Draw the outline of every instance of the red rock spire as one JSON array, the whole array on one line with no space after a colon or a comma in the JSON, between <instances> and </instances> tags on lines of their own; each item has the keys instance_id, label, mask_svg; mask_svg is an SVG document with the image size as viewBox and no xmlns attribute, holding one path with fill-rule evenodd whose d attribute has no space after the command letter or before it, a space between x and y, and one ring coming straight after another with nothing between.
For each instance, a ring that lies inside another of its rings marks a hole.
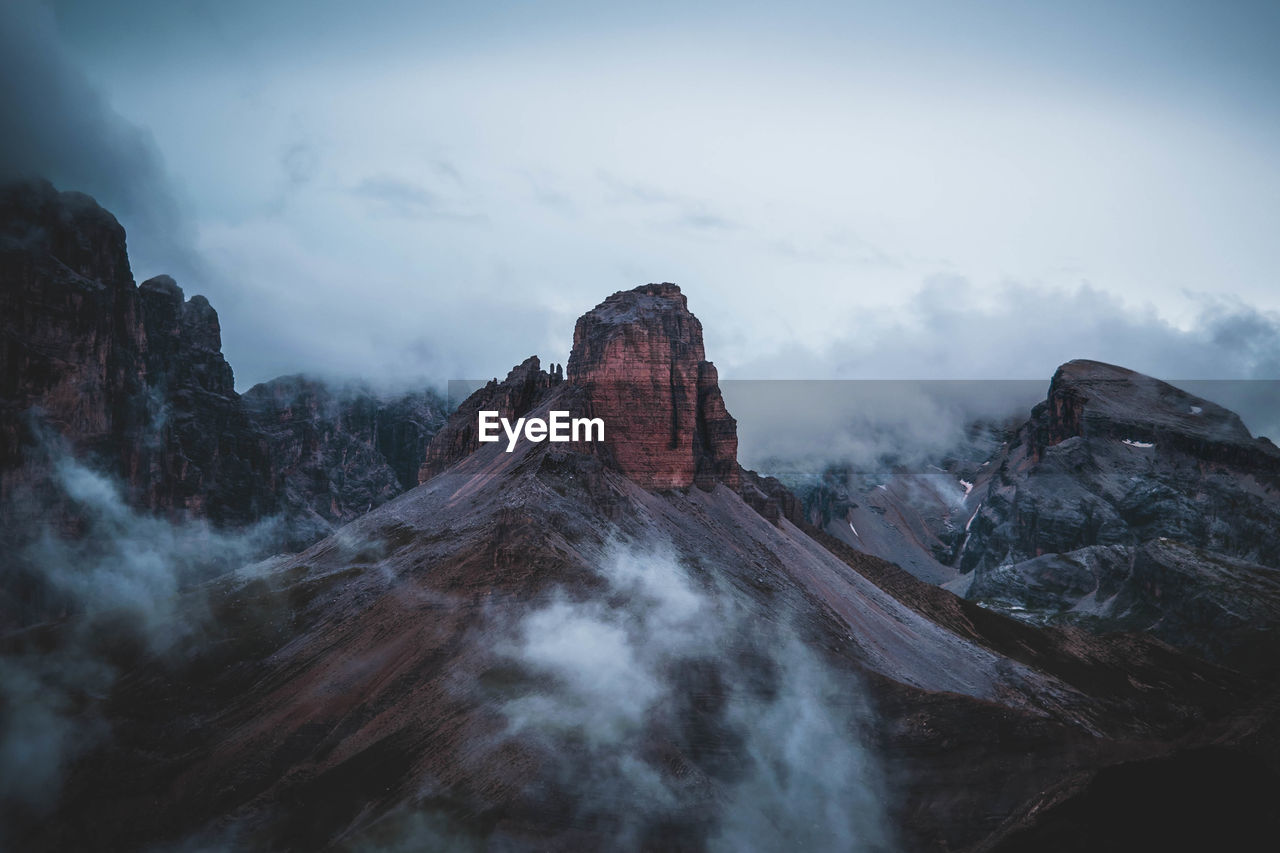
<instances>
[{"instance_id":1,"label":"red rock spire","mask_svg":"<svg viewBox=\"0 0 1280 853\"><path fill-rule=\"evenodd\" d=\"M700 321L688 311L686 299L677 285L663 282L616 293L577 320L565 381L580 389L591 416L605 419L606 446L617 469L645 488L681 488L696 484L708 490L718 481L736 489L738 482L736 421L726 412L713 363L706 361Z\"/></svg>"}]
</instances>

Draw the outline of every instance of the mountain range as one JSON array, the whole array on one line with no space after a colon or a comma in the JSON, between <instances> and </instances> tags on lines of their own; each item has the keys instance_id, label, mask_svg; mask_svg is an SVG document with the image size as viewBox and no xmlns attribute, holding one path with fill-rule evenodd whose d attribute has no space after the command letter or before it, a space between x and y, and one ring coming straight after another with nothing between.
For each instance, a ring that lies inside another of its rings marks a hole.
<instances>
[{"instance_id":1,"label":"mountain range","mask_svg":"<svg viewBox=\"0 0 1280 853\"><path fill-rule=\"evenodd\" d=\"M30 181L0 191L0 305L4 306L0 475L5 544L3 615L4 772L42 783L4 785L0 838L20 849L944 850L1269 849L1280 785L1275 686L1277 450L1222 407L1121 368L1080 360L1060 367L1045 399L982 460L955 462L944 475L967 485L963 500L931 504L898 480L865 495L837 484L799 495L738 463L738 434L684 291L666 282L614 293L579 318L566 366L528 359L451 410L429 389L393 396L291 376L236 394L213 307L164 276L134 285L119 224L87 197ZM140 594L104 608L75 593L79 559L130 530L113 572L166 530L197 537L203 552L250 540L156 597ZM513 419L561 410L605 420L604 442L481 444L475 418L482 409Z\"/></svg>"}]
</instances>

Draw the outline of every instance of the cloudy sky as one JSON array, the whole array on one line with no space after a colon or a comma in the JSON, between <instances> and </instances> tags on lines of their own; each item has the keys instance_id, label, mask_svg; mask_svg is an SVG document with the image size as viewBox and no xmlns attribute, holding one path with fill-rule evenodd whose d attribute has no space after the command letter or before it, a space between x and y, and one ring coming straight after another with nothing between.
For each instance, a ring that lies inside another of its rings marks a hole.
<instances>
[{"instance_id":1,"label":"cloudy sky","mask_svg":"<svg viewBox=\"0 0 1280 853\"><path fill-rule=\"evenodd\" d=\"M225 350L242 388L280 373L306 371L400 382L497 375L530 353L565 360L575 317L614 291L661 279L680 282L705 327L708 351L726 377L1045 378L1067 358L1098 357L1171 378L1280 377L1280 5L1270 2L863 2L582 4L565 2L142 0L119 3L6 1L0 14L0 166L92 193L126 224L137 279L166 271L211 299L223 319Z\"/></svg>"}]
</instances>

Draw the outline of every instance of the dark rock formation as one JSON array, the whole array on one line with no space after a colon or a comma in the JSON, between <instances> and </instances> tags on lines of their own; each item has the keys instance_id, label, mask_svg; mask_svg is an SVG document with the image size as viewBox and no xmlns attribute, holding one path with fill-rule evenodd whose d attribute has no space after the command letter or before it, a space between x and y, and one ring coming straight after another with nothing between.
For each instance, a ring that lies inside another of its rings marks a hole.
<instances>
[{"instance_id":1,"label":"dark rock formation","mask_svg":"<svg viewBox=\"0 0 1280 853\"><path fill-rule=\"evenodd\" d=\"M951 584L971 597L1025 619L1068 620L1104 630L1147 630L1175 645L1242 666L1260 665L1276 648L1280 617L1280 452L1269 440L1253 438L1235 413L1158 380L1099 362L1074 361L1060 367L1052 381L1047 398L986 466L967 475L974 484L966 502L966 521L952 564L966 575Z\"/></svg>"},{"instance_id":2,"label":"dark rock formation","mask_svg":"<svg viewBox=\"0 0 1280 853\"><path fill-rule=\"evenodd\" d=\"M167 275L146 280L138 289L146 346L145 360L150 424L160 451L142 485L145 490L141 504L155 510L178 511L226 523L248 523L278 509L276 479L267 445L247 414L235 389L232 369L222 356L220 328L217 313L203 296L197 295L185 301L182 289Z\"/></svg>"},{"instance_id":3,"label":"dark rock formation","mask_svg":"<svg viewBox=\"0 0 1280 853\"><path fill-rule=\"evenodd\" d=\"M428 442L444 422L444 403L432 392L385 397L359 385L335 388L318 379L292 375L254 386L243 397L244 406L256 426L265 434L273 475L281 488L284 504L294 526L292 543L305 544L350 521L413 486Z\"/></svg>"},{"instance_id":4,"label":"dark rock formation","mask_svg":"<svg viewBox=\"0 0 1280 853\"><path fill-rule=\"evenodd\" d=\"M744 501L766 519L775 523L785 519L796 525L804 525L806 520L803 506L799 498L778 479L770 476L763 476L751 470L739 468L740 481L739 492Z\"/></svg>"},{"instance_id":5,"label":"dark rock formation","mask_svg":"<svg viewBox=\"0 0 1280 853\"><path fill-rule=\"evenodd\" d=\"M36 440L25 421L27 412L36 406L42 420L60 433L73 436L81 449L106 455L120 474L132 473L142 466L136 448L125 439L145 424L145 338L139 316L137 295L126 255L124 232L115 219L84 194L58 192L45 182L24 182L0 187L0 448L0 492L9 497L15 484L25 479L19 471L25 449Z\"/></svg>"},{"instance_id":6,"label":"dark rock formation","mask_svg":"<svg viewBox=\"0 0 1280 853\"><path fill-rule=\"evenodd\" d=\"M224 525L243 525L277 513L289 516L283 546L303 546L414 485L427 442L443 421L443 403L431 392L385 396L362 389L333 390L319 382L292 376L254 387L244 399L235 391L233 371L222 355L219 315L202 295L188 299L173 278L159 275L135 287L126 252L124 229L88 196L58 192L45 181L11 184L0 190L0 521L5 523L5 540L37 530L46 519L74 530L74 514L59 504L51 463L64 450L122 482L129 503L174 517L199 517Z\"/></svg>"},{"instance_id":7,"label":"dark rock formation","mask_svg":"<svg viewBox=\"0 0 1280 853\"><path fill-rule=\"evenodd\" d=\"M1066 363L1055 373L1046 396L1026 420L972 425L965 443L921 470L884 470L867 483L835 469L802 485L805 507L817 525L860 550L892 560L918 576L1026 621L1080 624L1097 631L1148 631L1179 647L1246 669L1275 668L1280 637L1280 451L1267 439L1252 437L1238 416L1223 407L1168 384L1117 366L1083 360Z\"/></svg>"},{"instance_id":8,"label":"dark rock formation","mask_svg":"<svg viewBox=\"0 0 1280 853\"><path fill-rule=\"evenodd\" d=\"M1032 438L1036 453L1076 437L1137 442L1161 441L1206 462L1259 467L1260 471L1275 476L1280 453L1268 439L1254 439L1236 413L1168 384L1124 368L1090 360L1076 360L1060 366L1051 381L1047 400L1032 412Z\"/></svg>"},{"instance_id":9,"label":"dark rock formation","mask_svg":"<svg viewBox=\"0 0 1280 853\"><path fill-rule=\"evenodd\" d=\"M375 446L394 473L401 490L408 490L418 485L418 476L430 440L446 423L448 412L448 401L432 389L419 391L377 395L378 407Z\"/></svg>"},{"instance_id":10,"label":"dark rock formation","mask_svg":"<svg viewBox=\"0 0 1280 853\"><path fill-rule=\"evenodd\" d=\"M0 388L0 496L11 500L17 487L38 487L48 472L40 463L43 430L67 442L73 453L91 460L124 483L133 503L176 515L196 515L227 523L244 523L273 511L276 505L265 444L246 418L234 389L231 369L222 358L218 317L203 296L184 301L181 289L168 277L157 277L135 288L126 253L124 232L115 219L85 195L57 192L47 181L11 184L0 190L0 313L3 317L3 379Z\"/></svg>"}]
</instances>

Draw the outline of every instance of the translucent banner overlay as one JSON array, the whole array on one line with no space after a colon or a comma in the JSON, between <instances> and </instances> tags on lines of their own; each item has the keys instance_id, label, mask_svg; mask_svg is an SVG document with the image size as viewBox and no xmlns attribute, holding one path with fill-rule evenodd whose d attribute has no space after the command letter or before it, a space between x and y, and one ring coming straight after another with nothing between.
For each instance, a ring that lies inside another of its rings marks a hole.
<instances>
[{"instance_id":1,"label":"translucent banner overlay","mask_svg":"<svg viewBox=\"0 0 1280 853\"><path fill-rule=\"evenodd\" d=\"M1030 417L1032 408L1047 398L1049 383L1044 380L723 380L719 383L728 409L738 422L739 460L744 466L790 479L803 478L832 465L874 476L886 470L928 472L945 462L979 462L993 454ZM1280 380L1163 380L1183 391L1237 413L1251 434L1280 440ZM490 380L450 380L447 387L450 408L455 408ZM1139 423L1152 400L1136 394L1128 417ZM1198 416L1189 404L1184 415L1190 425ZM1161 429L1178 428L1167 420L1172 411L1165 411Z\"/></svg>"}]
</instances>

